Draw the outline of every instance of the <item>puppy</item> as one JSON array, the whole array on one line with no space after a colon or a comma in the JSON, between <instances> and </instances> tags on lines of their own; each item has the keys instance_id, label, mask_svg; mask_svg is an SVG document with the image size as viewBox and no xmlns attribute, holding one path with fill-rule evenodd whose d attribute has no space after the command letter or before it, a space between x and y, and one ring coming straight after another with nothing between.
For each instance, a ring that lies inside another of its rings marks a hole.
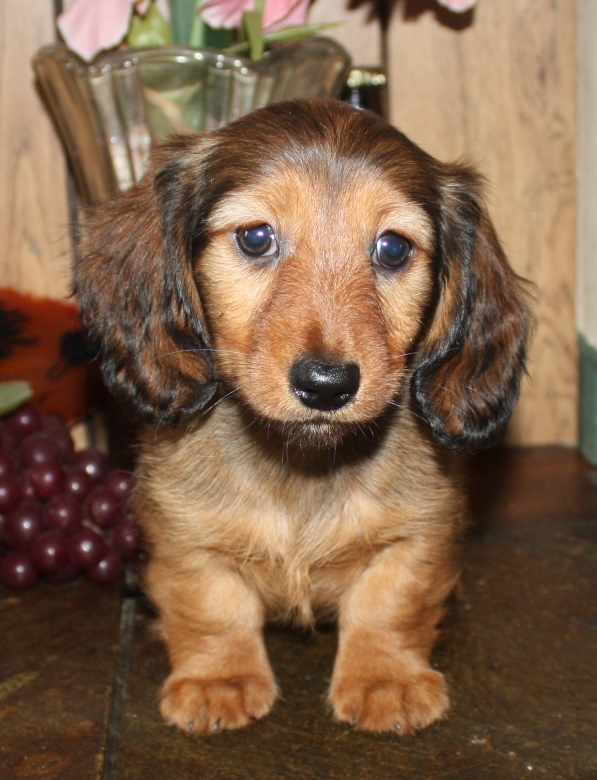
<instances>
[{"instance_id":1,"label":"puppy","mask_svg":"<svg viewBox=\"0 0 597 780\"><path fill-rule=\"evenodd\" d=\"M501 437L518 395L530 318L523 284L510 269L481 200L480 180L469 168L438 163L378 117L339 102L323 100L275 104L203 137L180 137L158 150L144 179L129 192L89 214L80 238L74 285L91 334L101 345L104 373L108 386L148 422L139 449L134 504L150 550L145 586L156 605L172 669L161 694L162 717L188 732L208 733L241 727L268 714L278 693L261 634L266 620L292 620L308 626L320 618L337 618L340 639L328 697L336 718L361 729L410 733L442 717L449 707L444 677L429 665L444 602L459 579L455 550L464 515L463 497L449 465L448 450L474 451Z\"/></svg>"}]
</instances>

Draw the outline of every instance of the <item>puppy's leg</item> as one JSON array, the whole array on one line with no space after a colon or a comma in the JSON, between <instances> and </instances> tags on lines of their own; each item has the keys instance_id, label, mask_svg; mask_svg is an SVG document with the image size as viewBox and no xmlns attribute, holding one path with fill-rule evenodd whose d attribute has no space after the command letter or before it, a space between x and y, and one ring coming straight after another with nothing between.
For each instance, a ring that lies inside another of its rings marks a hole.
<instances>
[{"instance_id":1,"label":"puppy's leg","mask_svg":"<svg viewBox=\"0 0 597 780\"><path fill-rule=\"evenodd\" d=\"M436 627L443 613L443 603L457 582L457 576L447 554L438 561L438 550L427 544L411 540L405 540L380 553L345 595L341 603L339 644L330 693L330 698L336 717L361 729L408 734L433 722L447 711L449 703L446 684L442 675L430 667L430 657L437 632Z\"/></svg>"},{"instance_id":2,"label":"puppy's leg","mask_svg":"<svg viewBox=\"0 0 597 780\"><path fill-rule=\"evenodd\" d=\"M148 589L160 612L161 626L168 650L172 671L163 688L160 710L165 720L188 732L211 734L222 729L239 728L266 715L272 707L277 692L274 677L267 657L263 639L263 607L257 596L237 573L209 559L198 574L182 575L156 561L150 564L147 574Z\"/></svg>"}]
</instances>

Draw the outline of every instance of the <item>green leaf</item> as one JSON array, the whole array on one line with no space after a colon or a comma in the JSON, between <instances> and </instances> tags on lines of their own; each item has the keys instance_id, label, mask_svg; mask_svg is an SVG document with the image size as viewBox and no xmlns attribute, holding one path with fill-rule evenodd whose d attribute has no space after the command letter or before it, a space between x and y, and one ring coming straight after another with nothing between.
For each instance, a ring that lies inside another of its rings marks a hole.
<instances>
[{"instance_id":1,"label":"green leaf","mask_svg":"<svg viewBox=\"0 0 597 780\"><path fill-rule=\"evenodd\" d=\"M155 5L151 5L144 18L134 13L132 17L128 35L126 41L127 45L133 48L141 48L149 46L161 46L170 44L172 40L170 25Z\"/></svg>"},{"instance_id":2,"label":"green leaf","mask_svg":"<svg viewBox=\"0 0 597 780\"><path fill-rule=\"evenodd\" d=\"M321 31L327 29L337 26L338 22L329 22L327 23L320 23L308 25L291 25L268 34L263 38L267 43L296 40L312 36Z\"/></svg>"},{"instance_id":3,"label":"green leaf","mask_svg":"<svg viewBox=\"0 0 597 780\"><path fill-rule=\"evenodd\" d=\"M29 383L24 381L15 381L13 382L4 382L0 383L0 415L6 415L13 411L19 407L33 396L33 391Z\"/></svg>"},{"instance_id":4,"label":"green leaf","mask_svg":"<svg viewBox=\"0 0 597 780\"><path fill-rule=\"evenodd\" d=\"M207 25L199 14L198 9L203 0L195 0L195 8L191 26L190 36L188 42L191 47L200 48L206 45Z\"/></svg>"},{"instance_id":5,"label":"green leaf","mask_svg":"<svg viewBox=\"0 0 597 780\"><path fill-rule=\"evenodd\" d=\"M323 30L334 27L338 23L319 23L317 24L288 26L263 36L263 41L264 47L271 43L289 42L309 37ZM249 41L244 41L230 47L226 50L231 54L244 54L248 53L250 48Z\"/></svg>"}]
</instances>

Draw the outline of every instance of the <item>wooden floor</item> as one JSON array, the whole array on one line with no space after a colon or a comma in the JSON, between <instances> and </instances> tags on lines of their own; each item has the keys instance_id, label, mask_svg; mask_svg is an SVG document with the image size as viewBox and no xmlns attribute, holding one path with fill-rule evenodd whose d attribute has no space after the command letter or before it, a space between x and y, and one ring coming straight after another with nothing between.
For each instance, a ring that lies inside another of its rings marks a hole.
<instances>
[{"instance_id":1,"label":"wooden floor","mask_svg":"<svg viewBox=\"0 0 597 780\"><path fill-rule=\"evenodd\" d=\"M81 580L67 585L43 585L20 595L0 590L0 777L4 780L39 778L83 780L97 778L131 780L253 779L306 780L478 778L482 780L597 778L597 470L587 467L575 451L558 448L499 450L475 460L471 488L474 525L465 547L464 590L452 608L435 662L445 673L452 689L452 708L448 718L411 739L355 733L331 720L324 701L335 650L335 633L326 630L308 636L280 630L269 631L268 647L284 697L269 717L245 730L221 734L211 739L189 738L162 724L156 711L157 691L166 671L164 652L152 633L150 609L142 597L117 587L103 590Z\"/></svg>"}]
</instances>

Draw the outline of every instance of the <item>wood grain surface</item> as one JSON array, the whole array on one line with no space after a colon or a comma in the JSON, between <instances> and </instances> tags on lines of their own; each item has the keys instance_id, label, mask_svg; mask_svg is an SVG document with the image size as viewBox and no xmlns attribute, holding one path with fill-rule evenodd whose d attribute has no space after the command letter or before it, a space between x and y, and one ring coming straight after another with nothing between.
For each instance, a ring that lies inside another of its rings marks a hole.
<instances>
[{"instance_id":1,"label":"wood grain surface","mask_svg":"<svg viewBox=\"0 0 597 780\"><path fill-rule=\"evenodd\" d=\"M68 266L70 249L66 167L62 149L49 117L35 88L31 57L41 46L52 41L54 37L53 4L47 0L3 0L0 4L0 286L12 286L21 291L60 299L68 293Z\"/></svg>"}]
</instances>

